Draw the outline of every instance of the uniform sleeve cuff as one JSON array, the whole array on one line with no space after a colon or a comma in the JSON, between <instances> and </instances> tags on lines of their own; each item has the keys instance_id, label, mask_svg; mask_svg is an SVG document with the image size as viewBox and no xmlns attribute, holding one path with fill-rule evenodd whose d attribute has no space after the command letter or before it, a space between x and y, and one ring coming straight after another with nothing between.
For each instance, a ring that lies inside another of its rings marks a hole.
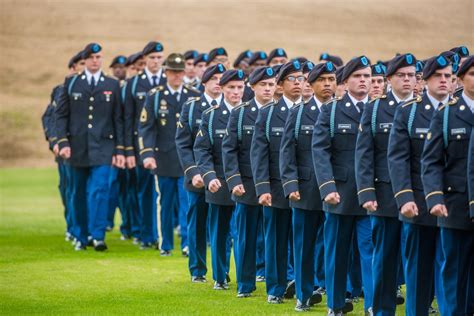
<instances>
[{"instance_id":1,"label":"uniform sleeve cuff","mask_svg":"<svg viewBox=\"0 0 474 316\"><path fill-rule=\"evenodd\" d=\"M290 180L283 183L283 189L285 197L287 197L291 194L290 193L299 191L299 189L298 180Z\"/></svg>"},{"instance_id":2,"label":"uniform sleeve cuff","mask_svg":"<svg viewBox=\"0 0 474 316\"><path fill-rule=\"evenodd\" d=\"M257 196L261 196L262 194L271 193L270 182L266 181L262 182L260 182L255 184L256 194Z\"/></svg>"},{"instance_id":3,"label":"uniform sleeve cuff","mask_svg":"<svg viewBox=\"0 0 474 316\"><path fill-rule=\"evenodd\" d=\"M134 147L132 146L128 146L130 147L125 147L125 154L127 157L134 156L135 154Z\"/></svg>"},{"instance_id":4,"label":"uniform sleeve cuff","mask_svg":"<svg viewBox=\"0 0 474 316\"><path fill-rule=\"evenodd\" d=\"M375 188L374 188L370 187L372 188L367 188L359 190L358 195L359 204L362 206L367 202L372 201L376 201L376 199Z\"/></svg>"},{"instance_id":5,"label":"uniform sleeve cuff","mask_svg":"<svg viewBox=\"0 0 474 316\"><path fill-rule=\"evenodd\" d=\"M226 181L228 185L230 191L232 191L232 190L235 186L240 185L242 184L241 175L239 174L235 174L226 179Z\"/></svg>"},{"instance_id":6,"label":"uniform sleeve cuff","mask_svg":"<svg viewBox=\"0 0 474 316\"><path fill-rule=\"evenodd\" d=\"M217 179L216 172L212 170L213 171L209 171L203 174L203 179L205 183L206 187L208 187L211 181L215 179Z\"/></svg>"},{"instance_id":7,"label":"uniform sleeve cuff","mask_svg":"<svg viewBox=\"0 0 474 316\"><path fill-rule=\"evenodd\" d=\"M330 180L330 181L325 182L319 186L320 194L321 195L321 199L324 200L327 195L334 192L338 192L337 191L336 185L334 180Z\"/></svg>"},{"instance_id":8,"label":"uniform sleeve cuff","mask_svg":"<svg viewBox=\"0 0 474 316\"><path fill-rule=\"evenodd\" d=\"M431 210L435 205L440 204L445 204L444 199L444 195L442 191L435 191L428 193L425 198L427 203L428 210Z\"/></svg>"},{"instance_id":9,"label":"uniform sleeve cuff","mask_svg":"<svg viewBox=\"0 0 474 316\"><path fill-rule=\"evenodd\" d=\"M69 142L67 138L61 138L63 139L59 139L57 142L57 143L60 151L63 148L67 147L71 147L70 146Z\"/></svg>"},{"instance_id":10,"label":"uniform sleeve cuff","mask_svg":"<svg viewBox=\"0 0 474 316\"><path fill-rule=\"evenodd\" d=\"M125 149L125 147L121 145L117 145L115 148L115 155L124 155Z\"/></svg>"},{"instance_id":11,"label":"uniform sleeve cuff","mask_svg":"<svg viewBox=\"0 0 474 316\"><path fill-rule=\"evenodd\" d=\"M409 202L414 202L414 197L413 190L409 189L404 189L406 190L402 190L396 193L395 196L398 208L401 209L401 207L405 204Z\"/></svg>"},{"instance_id":12,"label":"uniform sleeve cuff","mask_svg":"<svg viewBox=\"0 0 474 316\"><path fill-rule=\"evenodd\" d=\"M141 150L140 153L141 160L143 161L147 158L154 158L154 153L152 148L145 148Z\"/></svg>"}]
</instances>

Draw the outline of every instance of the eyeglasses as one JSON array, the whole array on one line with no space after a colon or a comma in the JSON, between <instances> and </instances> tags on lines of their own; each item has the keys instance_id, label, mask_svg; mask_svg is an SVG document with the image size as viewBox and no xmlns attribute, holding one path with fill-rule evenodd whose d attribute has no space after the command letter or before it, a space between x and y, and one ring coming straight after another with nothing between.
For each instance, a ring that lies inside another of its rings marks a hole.
<instances>
[{"instance_id":1,"label":"eyeglasses","mask_svg":"<svg viewBox=\"0 0 474 316\"><path fill-rule=\"evenodd\" d=\"M284 79L289 81L292 82L296 82L294 81L302 82L306 79L305 78L304 76L296 76L298 77L292 76L288 76Z\"/></svg>"},{"instance_id":2,"label":"eyeglasses","mask_svg":"<svg viewBox=\"0 0 474 316\"><path fill-rule=\"evenodd\" d=\"M399 72L395 73L395 76L401 79L402 79L406 77L410 78L408 79L414 78L416 74L414 73L404 73Z\"/></svg>"}]
</instances>

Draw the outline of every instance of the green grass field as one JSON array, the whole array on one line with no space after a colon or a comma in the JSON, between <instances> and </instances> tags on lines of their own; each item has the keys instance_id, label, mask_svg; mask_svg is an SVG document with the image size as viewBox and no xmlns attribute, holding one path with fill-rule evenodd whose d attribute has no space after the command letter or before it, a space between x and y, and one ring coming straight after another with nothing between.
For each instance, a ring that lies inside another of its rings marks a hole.
<instances>
[{"instance_id":1,"label":"green grass field","mask_svg":"<svg viewBox=\"0 0 474 316\"><path fill-rule=\"evenodd\" d=\"M191 284L186 261L177 251L170 257L161 258L156 250L141 251L129 241L121 241L119 233L115 230L107 236L109 251L105 253L97 253L90 248L84 252L75 252L70 244L64 241L64 221L57 186L56 169L1 169L0 174L0 314L208 314L240 314L244 315L267 314L292 314L295 302L291 300L279 306L266 304L265 285L260 282L253 297L246 299L236 299L235 269L232 265L230 291L213 291L211 282L204 284ZM324 302L311 310L311 314L325 315L326 309ZM363 302L359 302L353 315L363 315ZM403 307L398 307L399 314L403 315ZM210 254L208 254L208 265L210 268ZM213 279L209 270L208 280Z\"/></svg>"}]
</instances>

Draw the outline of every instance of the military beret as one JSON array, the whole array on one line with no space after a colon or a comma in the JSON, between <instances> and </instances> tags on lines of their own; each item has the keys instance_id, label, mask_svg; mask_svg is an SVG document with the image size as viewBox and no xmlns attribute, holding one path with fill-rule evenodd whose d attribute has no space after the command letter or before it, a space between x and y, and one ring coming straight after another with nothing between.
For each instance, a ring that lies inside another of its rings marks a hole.
<instances>
[{"instance_id":1,"label":"military beret","mask_svg":"<svg viewBox=\"0 0 474 316\"><path fill-rule=\"evenodd\" d=\"M204 71L201 81L202 83L206 83L213 75L217 74L221 74L225 72L226 70L226 68L220 63L213 66L209 67Z\"/></svg>"},{"instance_id":2,"label":"military beret","mask_svg":"<svg viewBox=\"0 0 474 316\"><path fill-rule=\"evenodd\" d=\"M424 62L420 60L419 59L416 63L416 72L417 74L421 74L423 71L424 66Z\"/></svg>"},{"instance_id":3,"label":"military beret","mask_svg":"<svg viewBox=\"0 0 474 316\"><path fill-rule=\"evenodd\" d=\"M208 59L207 62L208 64L212 62L217 56L228 56L227 51L222 47L218 47L220 48L215 48L210 51L208 55Z\"/></svg>"},{"instance_id":4,"label":"military beret","mask_svg":"<svg viewBox=\"0 0 474 316\"><path fill-rule=\"evenodd\" d=\"M282 81L285 77L293 73L299 72L303 72L303 67L301 63L297 60L293 60L281 66L280 70L279 71L277 82L278 82Z\"/></svg>"},{"instance_id":5,"label":"military beret","mask_svg":"<svg viewBox=\"0 0 474 316\"><path fill-rule=\"evenodd\" d=\"M245 76L243 71L239 69L240 70L231 69L233 70L229 70L225 71L220 80L219 85L223 86L229 82L232 81L244 81L245 77Z\"/></svg>"},{"instance_id":6,"label":"military beret","mask_svg":"<svg viewBox=\"0 0 474 316\"><path fill-rule=\"evenodd\" d=\"M391 76L399 69L405 67L412 66L416 67L417 60L416 59L412 54L408 53L407 54L399 55L393 58L388 64L386 75L387 77Z\"/></svg>"},{"instance_id":7,"label":"military beret","mask_svg":"<svg viewBox=\"0 0 474 316\"><path fill-rule=\"evenodd\" d=\"M242 52L241 52L236 59L233 64L233 67L236 68L239 66L240 62L246 58L250 58L252 56L252 52L250 50L246 50Z\"/></svg>"},{"instance_id":8,"label":"military beret","mask_svg":"<svg viewBox=\"0 0 474 316\"><path fill-rule=\"evenodd\" d=\"M185 67L185 62L184 55L177 53L171 53L166 59L164 63L164 66L165 70L180 71L184 71Z\"/></svg>"},{"instance_id":9,"label":"military beret","mask_svg":"<svg viewBox=\"0 0 474 316\"><path fill-rule=\"evenodd\" d=\"M198 55L194 60L194 65L196 65L201 62L203 62L207 63L208 57L209 56L205 53L200 53L202 54L198 54Z\"/></svg>"},{"instance_id":10,"label":"military beret","mask_svg":"<svg viewBox=\"0 0 474 316\"><path fill-rule=\"evenodd\" d=\"M370 67L370 61L367 57L362 55L363 56L356 57L352 59L345 65L344 70L341 77L341 81L343 82L347 80L353 72L369 67Z\"/></svg>"},{"instance_id":11,"label":"military beret","mask_svg":"<svg viewBox=\"0 0 474 316\"><path fill-rule=\"evenodd\" d=\"M285 50L281 48L275 48L270 52L267 60L267 64L269 64L272 59L275 58L282 57L286 57L287 59L287 54Z\"/></svg>"},{"instance_id":12,"label":"military beret","mask_svg":"<svg viewBox=\"0 0 474 316\"><path fill-rule=\"evenodd\" d=\"M468 56L467 58L462 64L457 73L458 78L459 77L463 77L467 72L470 68L474 66L474 56Z\"/></svg>"},{"instance_id":13,"label":"military beret","mask_svg":"<svg viewBox=\"0 0 474 316\"><path fill-rule=\"evenodd\" d=\"M436 70L443 69L451 65L450 61L445 57L442 55L438 55L440 56L435 56L427 60L423 69L423 79L425 80L435 73Z\"/></svg>"},{"instance_id":14,"label":"military beret","mask_svg":"<svg viewBox=\"0 0 474 316\"><path fill-rule=\"evenodd\" d=\"M458 46L460 47L455 47L449 50L451 51L455 53L456 53L462 57L468 57L469 55L469 51L467 47L465 46Z\"/></svg>"},{"instance_id":15,"label":"military beret","mask_svg":"<svg viewBox=\"0 0 474 316\"><path fill-rule=\"evenodd\" d=\"M142 52L143 55L145 56L152 53L159 52L163 52L164 48L162 44L159 42L154 41L150 41L144 48Z\"/></svg>"},{"instance_id":16,"label":"military beret","mask_svg":"<svg viewBox=\"0 0 474 316\"><path fill-rule=\"evenodd\" d=\"M187 60L193 59L193 60L198 56L198 52L195 50L189 50L184 53L184 59Z\"/></svg>"},{"instance_id":17,"label":"military beret","mask_svg":"<svg viewBox=\"0 0 474 316\"><path fill-rule=\"evenodd\" d=\"M376 64L371 66L372 74L372 76L381 76L385 77L386 73L386 68L382 65L384 64Z\"/></svg>"},{"instance_id":18,"label":"military beret","mask_svg":"<svg viewBox=\"0 0 474 316\"><path fill-rule=\"evenodd\" d=\"M93 54L98 53L102 50L102 48L99 44L95 43L90 43L83 49L82 54L82 59L87 59L89 56Z\"/></svg>"},{"instance_id":19,"label":"military beret","mask_svg":"<svg viewBox=\"0 0 474 316\"><path fill-rule=\"evenodd\" d=\"M297 61L302 65L303 64L309 60L305 57L301 56L298 57L292 58L290 61L290 62Z\"/></svg>"},{"instance_id":20,"label":"military beret","mask_svg":"<svg viewBox=\"0 0 474 316\"><path fill-rule=\"evenodd\" d=\"M253 85L260 81L268 79L275 78L277 74L273 69L272 67L258 67L250 74L249 81L249 85Z\"/></svg>"},{"instance_id":21,"label":"military beret","mask_svg":"<svg viewBox=\"0 0 474 316\"><path fill-rule=\"evenodd\" d=\"M323 74L336 74L336 68L334 64L330 61L325 62L327 63L320 63L315 66L314 67L310 72L308 78L308 83L313 83L319 77Z\"/></svg>"},{"instance_id":22,"label":"military beret","mask_svg":"<svg viewBox=\"0 0 474 316\"><path fill-rule=\"evenodd\" d=\"M454 55L456 55L456 53L452 51L445 51L440 54L440 55L444 57L450 61L451 61Z\"/></svg>"},{"instance_id":23,"label":"military beret","mask_svg":"<svg viewBox=\"0 0 474 316\"><path fill-rule=\"evenodd\" d=\"M452 63L452 73L456 75L460 67L459 68L459 63Z\"/></svg>"},{"instance_id":24,"label":"military beret","mask_svg":"<svg viewBox=\"0 0 474 316\"><path fill-rule=\"evenodd\" d=\"M339 56L331 55L330 55L326 53L322 53L320 56L319 60L331 61L336 67L340 67L343 65L343 61Z\"/></svg>"},{"instance_id":25,"label":"military beret","mask_svg":"<svg viewBox=\"0 0 474 316\"><path fill-rule=\"evenodd\" d=\"M260 60L264 60L264 62L267 58L267 54L265 52L261 51L258 51L253 53L249 60L249 65L253 65L256 61Z\"/></svg>"},{"instance_id":26,"label":"military beret","mask_svg":"<svg viewBox=\"0 0 474 316\"><path fill-rule=\"evenodd\" d=\"M77 53L72 57L71 58L68 63L68 68L72 68L74 65L75 64L79 62L79 61L83 59L82 55L82 51L81 51Z\"/></svg>"},{"instance_id":27,"label":"military beret","mask_svg":"<svg viewBox=\"0 0 474 316\"><path fill-rule=\"evenodd\" d=\"M117 56L112 60L112 61L109 67L111 68L112 67L118 64L123 65L125 65L127 61L127 58L125 56L121 55Z\"/></svg>"},{"instance_id":28,"label":"military beret","mask_svg":"<svg viewBox=\"0 0 474 316\"><path fill-rule=\"evenodd\" d=\"M338 68L337 67L336 74L336 84L339 85L343 84L342 78L343 72L345 67L343 66Z\"/></svg>"},{"instance_id":29,"label":"military beret","mask_svg":"<svg viewBox=\"0 0 474 316\"><path fill-rule=\"evenodd\" d=\"M128 66L132 65L140 59L143 58L143 55L141 51L131 55L128 57L125 65Z\"/></svg>"},{"instance_id":30,"label":"military beret","mask_svg":"<svg viewBox=\"0 0 474 316\"><path fill-rule=\"evenodd\" d=\"M282 68L283 64L280 64L272 66L273 71L275 72L277 77L279 76L280 69Z\"/></svg>"}]
</instances>

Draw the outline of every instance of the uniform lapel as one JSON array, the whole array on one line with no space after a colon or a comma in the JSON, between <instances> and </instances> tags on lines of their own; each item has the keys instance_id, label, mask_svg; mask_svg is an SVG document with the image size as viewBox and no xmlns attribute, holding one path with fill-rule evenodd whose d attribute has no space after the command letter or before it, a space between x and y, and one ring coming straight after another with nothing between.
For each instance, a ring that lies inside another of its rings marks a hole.
<instances>
[{"instance_id":1,"label":"uniform lapel","mask_svg":"<svg viewBox=\"0 0 474 316\"><path fill-rule=\"evenodd\" d=\"M354 121L358 123L359 123L361 114L355 107L347 93L346 94L343 98L339 103L341 104L340 106L341 112Z\"/></svg>"},{"instance_id":2,"label":"uniform lapel","mask_svg":"<svg viewBox=\"0 0 474 316\"><path fill-rule=\"evenodd\" d=\"M458 102L459 106L456 107L456 116L458 117L472 126L474 126L474 115L469 107L465 101L461 96Z\"/></svg>"},{"instance_id":3,"label":"uniform lapel","mask_svg":"<svg viewBox=\"0 0 474 316\"><path fill-rule=\"evenodd\" d=\"M434 110L433 104L430 101L429 97L425 93L422 99L421 103L418 104L419 110L419 112L426 120L431 121Z\"/></svg>"}]
</instances>

